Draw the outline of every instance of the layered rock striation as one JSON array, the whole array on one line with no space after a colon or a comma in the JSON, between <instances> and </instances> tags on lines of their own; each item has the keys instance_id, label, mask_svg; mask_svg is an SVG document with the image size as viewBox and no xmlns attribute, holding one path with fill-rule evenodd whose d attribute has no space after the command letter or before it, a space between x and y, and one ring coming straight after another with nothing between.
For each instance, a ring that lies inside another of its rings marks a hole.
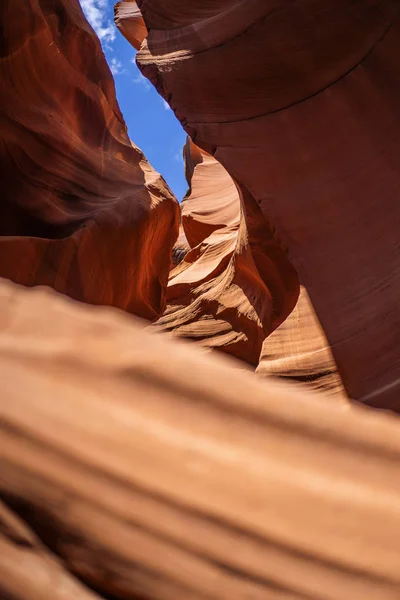
<instances>
[{"instance_id":1,"label":"layered rock striation","mask_svg":"<svg viewBox=\"0 0 400 600\"><path fill-rule=\"evenodd\" d=\"M323 392L332 396L340 395L343 400L345 395L339 374L329 346L311 303L305 287L301 286L299 298L296 306L288 318L264 341L256 373L262 376L279 378L285 381L303 385L314 391Z\"/></svg>"},{"instance_id":2,"label":"layered rock striation","mask_svg":"<svg viewBox=\"0 0 400 600\"><path fill-rule=\"evenodd\" d=\"M297 274L291 266L278 240L274 237L257 206L248 202L243 203L236 185L223 166L210 155L188 140L184 151L186 175L189 185L189 191L182 203L182 231L190 248L182 260L170 274L167 292L167 309L155 325L158 329L170 331L179 336L197 341L206 347L220 350L257 366L263 341L286 317L294 307L297 298L298 286Z\"/></svg>"}]
</instances>

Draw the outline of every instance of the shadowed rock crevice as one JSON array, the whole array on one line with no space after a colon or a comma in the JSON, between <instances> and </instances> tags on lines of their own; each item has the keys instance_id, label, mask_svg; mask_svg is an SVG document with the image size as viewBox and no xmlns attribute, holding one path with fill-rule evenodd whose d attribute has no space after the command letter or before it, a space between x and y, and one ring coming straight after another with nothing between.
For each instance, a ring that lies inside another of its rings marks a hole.
<instances>
[{"instance_id":1,"label":"shadowed rock crevice","mask_svg":"<svg viewBox=\"0 0 400 600\"><path fill-rule=\"evenodd\" d=\"M158 329L171 332L175 335L193 340L210 349L217 349L257 366L263 341L286 317L294 307L297 298L298 284L297 276L279 242L272 234L260 211L249 196L239 192L233 180L219 162L188 140L184 151L185 171L190 189L182 202L182 234L190 248L185 254L183 260L171 271L167 291L167 308L163 315L154 325Z\"/></svg>"}]
</instances>

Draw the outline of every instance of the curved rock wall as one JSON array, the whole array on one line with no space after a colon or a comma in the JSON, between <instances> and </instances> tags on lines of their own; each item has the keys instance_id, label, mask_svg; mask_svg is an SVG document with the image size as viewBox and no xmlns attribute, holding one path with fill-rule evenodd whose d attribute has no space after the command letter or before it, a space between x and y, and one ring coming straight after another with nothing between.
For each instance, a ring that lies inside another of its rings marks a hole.
<instances>
[{"instance_id":1,"label":"curved rock wall","mask_svg":"<svg viewBox=\"0 0 400 600\"><path fill-rule=\"evenodd\" d=\"M400 374L399 326L400 262L398 190L400 186L400 47L400 6L397 0L336 1L228 0L205 2L198 0L138 0L149 34L136 58L141 69L168 102L195 143L221 162L245 194L249 194L282 239L316 310L350 396L376 406L395 408L398 403Z\"/></svg>"},{"instance_id":2,"label":"curved rock wall","mask_svg":"<svg viewBox=\"0 0 400 600\"><path fill-rule=\"evenodd\" d=\"M2 190L0 205L0 275L25 285L47 285L78 300L96 304L110 304L149 319L156 319L163 311L172 247L178 234L179 212L178 204L162 178L152 169L139 149L131 143L116 100L113 80L98 40L82 13L78 0L3 0L0 10L0 106L1 120L0 143L0 175Z\"/></svg>"}]
</instances>

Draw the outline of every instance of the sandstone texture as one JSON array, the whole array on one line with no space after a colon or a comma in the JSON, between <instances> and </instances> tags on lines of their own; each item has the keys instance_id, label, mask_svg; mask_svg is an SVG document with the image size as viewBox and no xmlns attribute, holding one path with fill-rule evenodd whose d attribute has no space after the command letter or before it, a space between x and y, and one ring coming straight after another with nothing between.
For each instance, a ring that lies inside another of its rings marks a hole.
<instances>
[{"instance_id":1,"label":"sandstone texture","mask_svg":"<svg viewBox=\"0 0 400 600\"><path fill-rule=\"evenodd\" d=\"M0 108L1 118L0 147L0 177L2 190L0 205L0 275L25 285L47 285L76 299L94 304L112 305L149 319L155 319L163 312L172 247L178 234L179 210L177 202L162 179L150 166L139 149L131 143L116 100L113 80L96 35L88 24L77 0L3 0L0 11Z\"/></svg>"},{"instance_id":2,"label":"sandstone texture","mask_svg":"<svg viewBox=\"0 0 400 600\"><path fill-rule=\"evenodd\" d=\"M286 381L305 385L315 391L323 391L326 395L339 395L344 399L345 395L339 374L329 346L311 303L305 288L301 286L299 298L295 308L283 324L264 341L258 367L256 371L258 375L281 378Z\"/></svg>"},{"instance_id":3,"label":"sandstone texture","mask_svg":"<svg viewBox=\"0 0 400 600\"><path fill-rule=\"evenodd\" d=\"M148 34L144 20L135 0L122 0L115 5L114 10L114 18L116 26L137 51L139 50L142 42Z\"/></svg>"},{"instance_id":4,"label":"sandstone texture","mask_svg":"<svg viewBox=\"0 0 400 600\"><path fill-rule=\"evenodd\" d=\"M398 546L400 535L400 425L397 416L321 399L237 370L233 360L215 355L205 355L192 345L144 330L134 318L109 308L85 306L44 289L26 290L4 281L0 286L0 410L2 416L0 474L0 494L8 508L0 507L0 597L19 599L89 600L95 597L90 587L101 597L131 600L137 597L158 600L248 599L397 600L400 593Z\"/></svg>"},{"instance_id":5,"label":"sandstone texture","mask_svg":"<svg viewBox=\"0 0 400 600\"><path fill-rule=\"evenodd\" d=\"M311 299L333 353L349 396L378 407L398 408L400 388L399 300L400 294L400 247L399 238L400 206L397 193L400 187L400 46L400 5L398 0L367 0L363 2L327 0L269 1L138 0L149 33L136 58L141 69L168 102L196 145L213 155L232 176L244 196L250 196L267 221L275 227Z\"/></svg>"},{"instance_id":6,"label":"sandstone texture","mask_svg":"<svg viewBox=\"0 0 400 600\"><path fill-rule=\"evenodd\" d=\"M66 570L60 558L53 554L27 524L9 509L4 503L0 501L0 592L2 600L53 600L69 600L73 598L77 600L99 600L100 596L92 592L83 584Z\"/></svg>"},{"instance_id":7,"label":"sandstone texture","mask_svg":"<svg viewBox=\"0 0 400 600\"><path fill-rule=\"evenodd\" d=\"M264 338L284 320L294 307L298 292L298 280L297 275L257 206L251 202L243 203L236 185L223 166L210 155L188 140L184 152L186 174L190 189L182 204L182 231L190 248L182 260L170 274L167 292L167 309L155 324L158 329L170 331L176 335L194 340L209 348L218 349L257 366Z\"/></svg>"},{"instance_id":8,"label":"sandstone texture","mask_svg":"<svg viewBox=\"0 0 400 600\"><path fill-rule=\"evenodd\" d=\"M0 13L0 600L398 600L400 596L400 416L345 400L346 394L369 405L400 411L400 234L400 5L398 0L121 0L115 7L115 24L136 50L139 67L170 105L189 135L184 151L188 191L180 207L168 187L130 139L116 100L113 80L96 35L86 21L77 0L1 0Z\"/></svg>"}]
</instances>

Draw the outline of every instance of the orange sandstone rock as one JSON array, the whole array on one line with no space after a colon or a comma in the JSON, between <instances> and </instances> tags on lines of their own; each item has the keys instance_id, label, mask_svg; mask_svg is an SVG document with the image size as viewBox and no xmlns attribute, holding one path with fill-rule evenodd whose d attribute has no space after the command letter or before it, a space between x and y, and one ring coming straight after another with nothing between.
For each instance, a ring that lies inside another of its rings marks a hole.
<instances>
[{"instance_id":1,"label":"orange sandstone rock","mask_svg":"<svg viewBox=\"0 0 400 600\"><path fill-rule=\"evenodd\" d=\"M268 334L282 322L292 309L296 301L298 285L297 276L257 206L247 200L243 202L234 182L222 165L211 156L188 140L184 152L186 173L190 188L188 194L182 203L182 229L191 248L170 275L167 293L167 310L155 324L156 327L199 342L204 346L218 349L255 365L258 361L263 341Z\"/></svg>"},{"instance_id":2,"label":"orange sandstone rock","mask_svg":"<svg viewBox=\"0 0 400 600\"><path fill-rule=\"evenodd\" d=\"M308 293L323 328L349 395L375 407L400 408L400 313L397 302L400 296L399 190L400 186L400 45L400 3L396 0L337 1L237 0L185 0L142 0L138 1L149 33L137 57L138 65L165 98L197 145L212 153L277 230Z\"/></svg>"},{"instance_id":3,"label":"orange sandstone rock","mask_svg":"<svg viewBox=\"0 0 400 600\"><path fill-rule=\"evenodd\" d=\"M306 290L301 285L299 298L295 308L287 319L264 341L259 364L256 371L259 375L277 377L283 380L305 385L311 389L319 392L323 391L327 394L345 396L342 385L332 353L312 306Z\"/></svg>"},{"instance_id":4,"label":"orange sandstone rock","mask_svg":"<svg viewBox=\"0 0 400 600\"><path fill-rule=\"evenodd\" d=\"M44 289L27 290L0 280L0 461L0 496L14 512L7 515L0 504L0 597L18 600L100 600L105 598L163 600L283 600L398 600L400 593L399 550L400 526L400 425L398 416L320 398L233 368L230 360L216 353L207 355L191 345L146 331L133 317L111 309L83 305Z\"/></svg>"},{"instance_id":5,"label":"orange sandstone rock","mask_svg":"<svg viewBox=\"0 0 400 600\"><path fill-rule=\"evenodd\" d=\"M118 28L135 49L139 50L142 42L145 37L147 37L147 29L144 20L135 0L122 0L115 5L114 10L114 17L115 23Z\"/></svg>"},{"instance_id":6,"label":"orange sandstone rock","mask_svg":"<svg viewBox=\"0 0 400 600\"><path fill-rule=\"evenodd\" d=\"M28 286L43 284L79 300L95 304L110 304L149 319L156 319L163 311L172 247L178 234L179 208L175 199L163 180L150 166L139 149L130 142L124 121L116 100L113 80L97 38L84 16L77 0L4 0L1 7L0 106L2 123L0 134L0 175L2 191L0 205L0 276Z\"/></svg>"}]
</instances>

